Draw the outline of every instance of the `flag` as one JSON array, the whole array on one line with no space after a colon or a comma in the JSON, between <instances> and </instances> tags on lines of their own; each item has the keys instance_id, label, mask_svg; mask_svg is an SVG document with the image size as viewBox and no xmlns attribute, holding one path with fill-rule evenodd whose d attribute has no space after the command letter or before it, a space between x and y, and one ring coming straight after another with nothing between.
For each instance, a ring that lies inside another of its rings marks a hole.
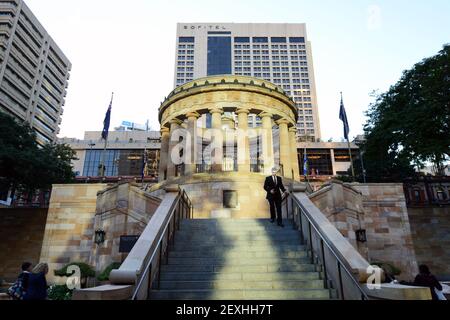
<instances>
[{"instance_id":1,"label":"flag","mask_svg":"<svg viewBox=\"0 0 450 320\"><path fill-rule=\"evenodd\" d=\"M113 95L111 98L111 101L104 120L104 125L102 133L102 140L103 138L106 142L108 136L110 124L111 116L111 112L113 99Z\"/></svg>"},{"instance_id":2,"label":"flag","mask_svg":"<svg viewBox=\"0 0 450 320\"><path fill-rule=\"evenodd\" d=\"M308 161L306 151L304 154L303 172L303 175L306 176L308 175Z\"/></svg>"},{"instance_id":3,"label":"flag","mask_svg":"<svg viewBox=\"0 0 450 320\"><path fill-rule=\"evenodd\" d=\"M147 152L145 148L143 157L142 170L141 174L142 182L146 174L147 166L148 159L147 158Z\"/></svg>"},{"instance_id":4,"label":"flag","mask_svg":"<svg viewBox=\"0 0 450 320\"><path fill-rule=\"evenodd\" d=\"M344 128L344 136L347 141L349 137L349 131L350 131L347 117L343 101L342 92L341 94L341 101L339 119L343 122Z\"/></svg>"}]
</instances>

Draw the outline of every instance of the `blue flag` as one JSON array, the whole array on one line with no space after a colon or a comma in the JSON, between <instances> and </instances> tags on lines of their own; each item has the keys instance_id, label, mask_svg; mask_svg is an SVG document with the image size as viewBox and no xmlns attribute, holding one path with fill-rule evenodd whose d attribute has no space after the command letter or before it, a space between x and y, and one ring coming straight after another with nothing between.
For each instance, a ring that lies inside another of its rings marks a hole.
<instances>
[{"instance_id":1,"label":"blue flag","mask_svg":"<svg viewBox=\"0 0 450 320\"><path fill-rule=\"evenodd\" d=\"M304 154L303 172L303 175L306 176L308 175L308 161L306 151Z\"/></svg>"},{"instance_id":2,"label":"blue flag","mask_svg":"<svg viewBox=\"0 0 450 320\"><path fill-rule=\"evenodd\" d=\"M343 122L344 128L344 136L346 140L348 140L350 131L347 117L343 101L342 92L341 94L341 101L339 119Z\"/></svg>"},{"instance_id":3,"label":"blue flag","mask_svg":"<svg viewBox=\"0 0 450 320\"><path fill-rule=\"evenodd\" d=\"M104 125L102 133L102 138L105 140L107 140L108 135L109 131L111 117L111 113L113 98L112 96L111 101L109 107L105 116L104 123Z\"/></svg>"}]
</instances>

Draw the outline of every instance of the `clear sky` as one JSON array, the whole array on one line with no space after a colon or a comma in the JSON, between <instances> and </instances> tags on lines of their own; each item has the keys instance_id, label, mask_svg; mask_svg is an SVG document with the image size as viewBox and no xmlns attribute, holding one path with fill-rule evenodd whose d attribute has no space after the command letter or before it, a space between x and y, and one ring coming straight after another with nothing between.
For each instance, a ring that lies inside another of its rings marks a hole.
<instances>
[{"instance_id":1,"label":"clear sky","mask_svg":"<svg viewBox=\"0 0 450 320\"><path fill-rule=\"evenodd\" d=\"M204 22L307 23L308 38L312 43L322 136L324 140L333 137L336 142L342 138L342 125L339 119L339 92L343 91L352 136L362 133L362 128L365 121L364 113L372 99L369 95L373 90L385 91L400 78L402 71L424 58L436 54L445 43L450 43L450 0L384 0L380 1L354 0L339 1L335 0L231 0L225 1L187 0L126 0L25 0L28 5L73 64L61 129L60 136L83 138L84 131L101 130L111 91L115 91L115 99L112 116L112 126L117 126L123 119L144 124L148 118L153 129L159 129L157 110L161 102L173 88L176 22Z\"/></svg>"}]
</instances>

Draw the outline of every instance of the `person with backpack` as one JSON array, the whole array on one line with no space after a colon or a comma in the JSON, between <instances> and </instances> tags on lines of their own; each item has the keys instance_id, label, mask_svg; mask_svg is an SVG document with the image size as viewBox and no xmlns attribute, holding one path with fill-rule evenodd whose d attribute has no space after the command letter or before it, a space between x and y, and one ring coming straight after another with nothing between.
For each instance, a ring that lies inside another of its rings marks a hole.
<instances>
[{"instance_id":1,"label":"person with backpack","mask_svg":"<svg viewBox=\"0 0 450 320\"><path fill-rule=\"evenodd\" d=\"M23 300L47 300L47 288L48 290L46 279L46 275L49 270L47 263L39 263L33 270L29 275L28 283L28 287L23 297Z\"/></svg>"},{"instance_id":2,"label":"person with backpack","mask_svg":"<svg viewBox=\"0 0 450 320\"><path fill-rule=\"evenodd\" d=\"M10 297L14 300L23 300L23 298L28 289L29 283L29 279L32 269L32 263L28 262L23 262L21 268L22 272L21 272L16 281L8 290L7 292Z\"/></svg>"}]
</instances>

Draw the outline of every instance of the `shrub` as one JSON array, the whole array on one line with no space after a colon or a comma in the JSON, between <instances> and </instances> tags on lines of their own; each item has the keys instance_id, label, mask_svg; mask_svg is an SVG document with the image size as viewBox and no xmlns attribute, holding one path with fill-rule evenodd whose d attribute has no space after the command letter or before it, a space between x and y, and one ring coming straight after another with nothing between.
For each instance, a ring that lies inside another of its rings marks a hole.
<instances>
[{"instance_id":1,"label":"shrub","mask_svg":"<svg viewBox=\"0 0 450 320\"><path fill-rule=\"evenodd\" d=\"M401 270L393 265L389 263L378 261L374 261L376 262L372 262L371 265L375 265L383 269L391 275L396 276L400 275L401 274Z\"/></svg>"},{"instance_id":2,"label":"shrub","mask_svg":"<svg viewBox=\"0 0 450 320\"><path fill-rule=\"evenodd\" d=\"M65 285L52 285L48 290L48 299L53 300L71 300L72 296L73 290L71 290Z\"/></svg>"},{"instance_id":3,"label":"shrub","mask_svg":"<svg viewBox=\"0 0 450 320\"><path fill-rule=\"evenodd\" d=\"M112 263L104 269L104 271L96 278L100 281L107 281L109 280L109 276L112 270L117 269L119 269L122 263L114 262Z\"/></svg>"},{"instance_id":4,"label":"shrub","mask_svg":"<svg viewBox=\"0 0 450 320\"><path fill-rule=\"evenodd\" d=\"M66 276L70 276L74 273L68 273L67 270L69 266L78 266L80 269L81 274L81 278L94 277L95 277L95 271L92 266L89 265L85 263L71 263L58 270L55 270L54 273L57 276L63 277Z\"/></svg>"}]
</instances>

